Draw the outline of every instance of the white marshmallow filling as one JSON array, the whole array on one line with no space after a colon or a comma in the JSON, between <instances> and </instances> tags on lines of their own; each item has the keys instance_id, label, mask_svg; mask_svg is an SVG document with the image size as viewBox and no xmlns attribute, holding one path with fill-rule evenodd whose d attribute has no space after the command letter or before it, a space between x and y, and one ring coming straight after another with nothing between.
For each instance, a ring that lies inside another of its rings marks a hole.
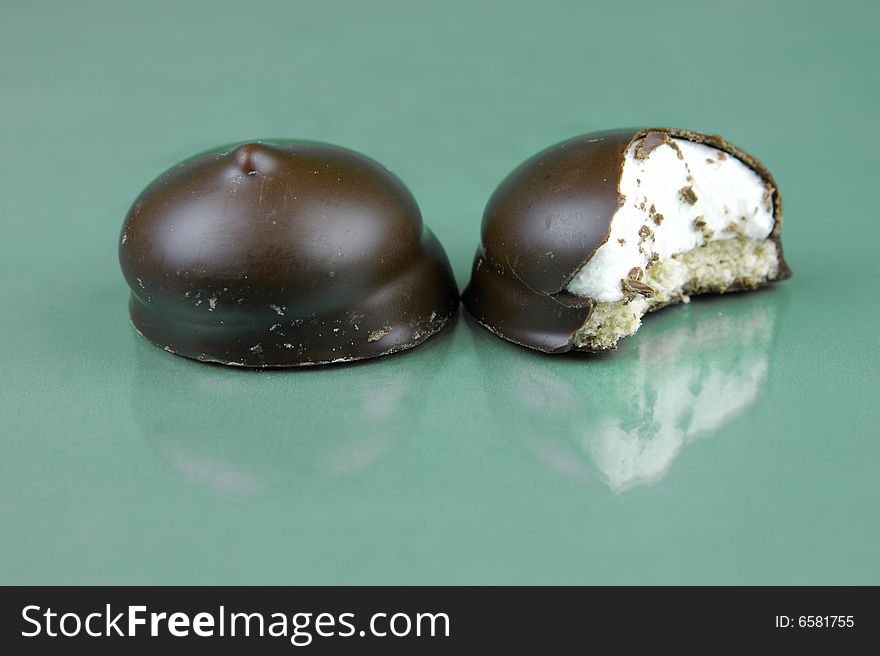
<instances>
[{"instance_id":1,"label":"white marshmallow filling","mask_svg":"<svg viewBox=\"0 0 880 656\"><path fill-rule=\"evenodd\" d=\"M753 288L777 277L779 260L775 242L770 239L774 224L772 190L757 172L738 159L712 147L681 139L670 139L653 149L640 149L641 139L634 142L626 152L619 190L625 200L612 218L610 235L566 287L568 292L597 301L589 318L573 337L576 346L599 350L613 349L620 338L635 333L645 313L673 302L688 302L690 294L727 291L733 288Z\"/></svg>"}]
</instances>

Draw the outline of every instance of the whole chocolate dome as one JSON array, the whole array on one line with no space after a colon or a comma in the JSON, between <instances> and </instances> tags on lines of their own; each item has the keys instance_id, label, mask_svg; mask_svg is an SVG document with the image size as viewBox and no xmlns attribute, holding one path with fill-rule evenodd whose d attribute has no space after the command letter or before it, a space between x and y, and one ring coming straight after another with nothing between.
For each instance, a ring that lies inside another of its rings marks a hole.
<instances>
[{"instance_id":1,"label":"whole chocolate dome","mask_svg":"<svg viewBox=\"0 0 880 656\"><path fill-rule=\"evenodd\" d=\"M132 291L130 309L133 325L144 337L171 352L202 361L253 367L289 366L349 361L383 355L415 346L442 328L458 306L458 294L446 255L432 233L424 226L414 197L393 174L373 160L341 147L302 141L274 140L244 143L210 151L187 160L163 173L140 194L128 213L122 229L119 253L122 270Z\"/></svg>"}]
</instances>

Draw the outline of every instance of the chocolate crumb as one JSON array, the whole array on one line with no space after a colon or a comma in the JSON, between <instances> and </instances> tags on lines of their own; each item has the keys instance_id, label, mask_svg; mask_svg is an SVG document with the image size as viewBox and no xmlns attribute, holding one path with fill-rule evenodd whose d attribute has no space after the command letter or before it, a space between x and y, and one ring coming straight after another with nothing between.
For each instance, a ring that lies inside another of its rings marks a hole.
<instances>
[{"instance_id":1,"label":"chocolate crumb","mask_svg":"<svg viewBox=\"0 0 880 656\"><path fill-rule=\"evenodd\" d=\"M694 205L698 199L692 187L690 186L685 186L679 190L679 195L682 201L690 205Z\"/></svg>"},{"instance_id":2,"label":"chocolate crumb","mask_svg":"<svg viewBox=\"0 0 880 656\"><path fill-rule=\"evenodd\" d=\"M643 282L630 280L628 282L630 288L646 297L650 297L654 295L655 291L651 286Z\"/></svg>"},{"instance_id":3,"label":"chocolate crumb","mask_svg":"<svg viewBox=\"0 0 880 656\"><path fill-rule=\"evenodd\" d=\"M738 235L743 235L743 229L740 225L735 222L730 222L724 230L726 232L731 232Z\"/></svg>"},{"instance_id":4,"label":"chocolate crumb","mask_svg":"<svg viewBox=\"0 0 880 656\"><path fill-rule=\"evenodd\" d=\"M684 156L679 147L675 142L670 140L669 145L674 148L677 154L678 159L680 160L684 160Z\"/></svg>"},{"instance_id":5,"label":"chocolate crumb","mask_svg":"<svg viewBox=\"0 0 880 656\"><path fill-rule=\"evenodd\" d=\"M636 294L640 294L646 297L650 297L654 295L655 291L651 286L643 282L644 271L639 267L634 267L629 273L627 278L621 279L621 287L625 297L630 301L634 298Z\"/></svg>"},{"instance_id":6,"label":"chocolate crumb","mask_svg":"<svg viewBox=\"0 0 880 656\"><path fill-rule=\"evenodd\" d=\"M664 216L662 214L658 213L653 216L653 220L655 224L659 226L663 221L664 220Z\"/></svg>"},{"instance_id":7,"label":"chocolate crumb","mask_svg":"<svg viewBox=\"0 0 880 656\"><path fill-rule=\"evenodd\" d=\"M666 132L656 131L649 131L636 147L634 153L635 160L644 160L658 147L664 144L669 144L674 145Z\"/></svg>"},{"instance_id":8,"label":"chocolate crumb","mask_svg":"<svg viewBox=\"0 0 880 656\"><path fill-rule=\"evenodd\" d=\"M766 209L768 213L773 214L773 190L771 186L765 184L765 190L762 199Z\"/></svg>"},{"instance_id":9,"label":"chocolate crumb","mask_svg":"<svg viewBox=\"0 0 880 656\"><path fill-rule=\"evenodd\" d=\"M721 151L718 151L717 156L718 161L723 161L727 159L727 154Z\"/></svg>"},{"instance_id":10,"label":"chocolate crumb","mask_svg":"<svg viewBox=\"0 0 880 656\"><path fill-rule=\"evenodd\" d=\"M639 228L640 243L642 243L648 239L654 239L654 233L648 226L644 225Z\"/></svg>"},{"instance_id":11,"label":"chocolate crumb","mask_svg":"<svg viewBox=\"0 0 880 656\"><path fill-rule=\"evenodd\" d=\"M715 162L715 160L710 158L707 158L706 161L706 163L710 164L714 164Z\"/></svg>"},{"instance_id":12,"label":"chocolate crumb","mask_svg":"<svg viewBox=\"0 0 880 656\"><path fill-rule=\"evenodd\" d=\"M618 242L621 246L625 246L626 243L625 240L626 239L620 238L616 240L618 241Z\"/></svg>"}]
</instances>

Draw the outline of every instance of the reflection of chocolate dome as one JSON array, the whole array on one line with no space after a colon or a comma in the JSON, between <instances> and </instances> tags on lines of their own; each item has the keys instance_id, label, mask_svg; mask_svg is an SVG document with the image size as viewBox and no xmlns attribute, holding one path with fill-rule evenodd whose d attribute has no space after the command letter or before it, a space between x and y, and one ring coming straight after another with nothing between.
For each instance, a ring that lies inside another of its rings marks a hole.
<instances>
[{"instance_id":1,"label":"reflection of chocolate dome","mask_svg":"<svg viewBox=\"0 0 880 656\"><path fill-rule=\"evenodd\" d=\"M599 478L615 493L660 480L686 445L719 430L756 401L769 370L766 352L772 339L775 307L768 297L759 295L723 302L724 314L711 311L717 301L707 300L676 314L655 317L640 339L610 359L594 355L589 377L583 375L582 361L564 358L551 360L507 346L484 331L473 331L474 339L481 340L476 354L484 360L491 405L498 408L498 419L541 460L564 476L584 481ZM507 366L499 366L499 357L509 357Z\"/></svg>"},{"instance_id":2,"label":"reflection of chocolate dome","mask_svg":"<svg viewBox=\"0 0 880 656\"><path fill-rule=\"evenodd\" d=\"M230 371L220 367L201 366L179 359L169 359L139 340L136 344L136 360L131 397L132 411L140 435L179 476L225 496L248 496L287 491L316 493L323 489L333 489L377 464L393 450L407 430L418 432L438 367L443 367L451 340L451 329L424 344L423 351L371 363L358 363L331 368L322 367L294 372Z\"/></svg>"},{"instance_id":3,"label":"reflection of chocolate dome","mask_svg":"<svg viewBox=\"0 0 880 656\"><path fill-rule=\"evenodd\" d=\"M418 206L406 187L386 169L362 155L334 146L297 141L274 141L243 144L198 155L165 172L145 189L128 212L121 234L120 263L132 293L130 307L133 324L144 336L169 351L199 360L254 367L302 365L354 360L382 355L415 346L443 327L457 306L457 291L446 256L433 234L423 226Z\"/></svg>"}]
</instances>

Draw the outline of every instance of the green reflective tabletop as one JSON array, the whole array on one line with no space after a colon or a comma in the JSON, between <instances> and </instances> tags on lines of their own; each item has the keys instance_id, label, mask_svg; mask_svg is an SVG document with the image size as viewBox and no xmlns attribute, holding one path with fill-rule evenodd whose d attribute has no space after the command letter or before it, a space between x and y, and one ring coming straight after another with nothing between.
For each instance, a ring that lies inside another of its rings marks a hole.
<instances>
[{"instance_id":1,"label":"green reflective tabletop","mask_svg":"<svg viewBox=\"0 0 880 656\"><path fill-rule=\"evenodd\" d=\"M877 185L878 9L870 2L527 3L300 2L4 3L0 9L0 368L0 583L880 583L880 459L877 337L880 333L876 254L880 225L872 195ZM549 357L502 342L461 314L449 328L411 352L357 365L270 372L234 370L176 358L138 337L129 325L116 247L122 220L135 195L160 171L192 153L233 141L268 136L317 139L351 147L380 160L407 183L449 255L460 287L466 284L484 203L498 182L525 157L563 138L607 127L666 124L719 133L762 158L778 180L786 205L783 239L794 278L762 292L704 299L658 312L614 354L598 357Z\"/></svg>"}]
</instances>

